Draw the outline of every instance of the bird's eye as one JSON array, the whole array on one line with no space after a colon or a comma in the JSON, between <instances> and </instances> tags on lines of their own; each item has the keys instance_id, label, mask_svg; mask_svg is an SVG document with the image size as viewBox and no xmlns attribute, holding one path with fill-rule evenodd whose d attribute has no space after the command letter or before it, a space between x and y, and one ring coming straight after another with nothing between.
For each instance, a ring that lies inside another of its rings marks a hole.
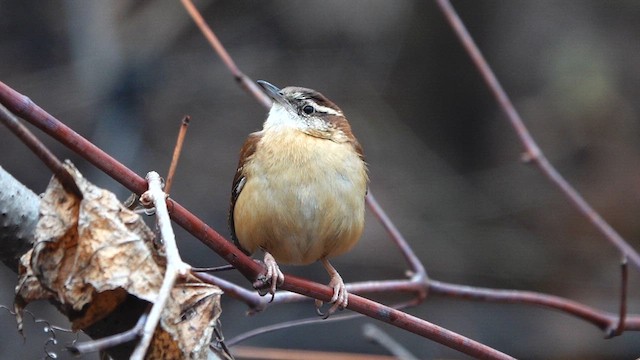
<instances>
[{"instance_id":1,"label":"bird's eye","mask_svg":"<svg viewBox=\"0 0 640 360\"><path fill-rule=\"evenodd\" d=\"M303 112L308 115L314 113L315 111L314 107L310 105L307 105L302 108L302 110Z\"/></svg>"}]
</instances>

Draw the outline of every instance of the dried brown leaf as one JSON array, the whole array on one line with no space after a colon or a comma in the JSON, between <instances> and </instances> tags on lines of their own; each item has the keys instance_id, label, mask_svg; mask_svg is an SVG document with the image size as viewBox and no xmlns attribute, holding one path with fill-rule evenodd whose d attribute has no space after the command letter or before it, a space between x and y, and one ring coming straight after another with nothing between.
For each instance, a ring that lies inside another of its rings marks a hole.
<instances>
[{"instance_id":1,"label":"dried brown leaf","mask_svg":"<svg viewBox=\"0 0 640 360\"><path fill-rule=\"evenodd\" d=\"M154 240L154 235L138 215L122 205L113 194L88 182L70 162L65 164L83 195L81 199L65 191L54 176L41 200L40 217L36 230L34 247L21 258L20 277L17 287L15 307L18 314L30 302L43 299L53 300L62 311L72 320L74 329L84 329L106 316L118 307L129 294L152 303L156 300L164 278L166 262L162 249L158 249ZM190 275L187 279L179 279L163 312L160 326L156 331L147 356L162 354L161 358L205 358L213 329L220 312L219 301L222 292L217 287L202 283Z\"/></svg>"},{"instance_id":2,"label":"dried brown leaf","mask_svg":"<svg viewBox=\"0 0 640 360\"><path fill-rule=\"evenodd\" d=\"M207 359L208 347L218 318L220 314L220 297L222 292L218 287L200 282L194 276L179 283L172 289L171 298L163 312L161 322L161 328L156 329L153 341L146 356L147 359L186 359Z\"/></svg>"},{"instance_id":3,"label":"dried brown leaf","mask_svg":"<svg viewBox=\"0 0 640 360\"><path fill-rule=\"evenodd\" d=\"M117 307L127 295L113 289L121 289L140 298L151 302L156 298L164 273L164 265L159 265L155 260L157 253L153 245L153 234L138 215L123 207L113 194L90 183L68 162L67 166L83 195L82 200L66 191L54 176L51 181L41 201L40 210L40 219L36 228L34 250L24 256L29 257L30 272L21 273L21 283L31 284L30 288L21 285L17 289L17 296L24 304L43 298L43 290L33 286L33 279L25 280L33 276L48 293L44 298L52 298L75 313L73 323L74 329L85 327L100 319Z\"/></svg>"}]
</instances>

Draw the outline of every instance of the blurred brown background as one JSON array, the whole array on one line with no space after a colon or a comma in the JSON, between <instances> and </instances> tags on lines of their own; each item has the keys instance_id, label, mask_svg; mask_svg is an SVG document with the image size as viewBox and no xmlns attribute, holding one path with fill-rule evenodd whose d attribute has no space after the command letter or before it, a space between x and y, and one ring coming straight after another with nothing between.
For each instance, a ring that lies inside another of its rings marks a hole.
<instances>
[{"instance_id":1,"label":"blurred brown background","mask_svg":"<svg viewBox=\"0 0 640 360\"><path fill-rule=\"evenodd\" d=\"M253 79L265 79L279 86L296 85L318 89L343 108L365 150L370 167L371 189L424 262L430 276L438 280L478 286L539 291L567 297L614 313L618 306L620 254L599 235L536 170L519 162L522 147L432 1L200 1L196 4L242 70ZM0 80L32 98L36 103L142 175L152 169L166 174L181 116L189 113L193 118L171 195L223 234L228 235L226 220L230 187L240 146L248 133L259 129L267 111L240 89L177 1L34 1L0 0ZM640 2L630 1L492 1L453 1L455 6L544 151L560 171L636 249L640 249L640 104ZM640 357L640 334L631 332L607 341L596 327L563 314L525 306L480 303L433 297L409 312L522 359L626 359ZM363 338L361 328L369 319L279 331L250 340L245 345L373 353L386 353ZM407 267L374 218L369 215L365 234L355 250L333 262L347 282L402 277ZM228 338L265 324L314 315L311 303L275 307L253 317L244 317L245 306L231 299L223 299L223 331ZM51 173L3 127L0 164L37 193L43 192ZM25 344L15 331L14 318L0 309L0 358L42 358L45 338L39 325L27 324ZM379 325L420 358L465 358L455 351L388 326ZM177 230L183 257L194 266L218 266L224 262L184 231ZM126 190L59 145L41 136L61 158L71 158L90 180L126 198ZM1 268L0 304L11 306L16 276L6 268ZM288 272L325 283L329 280L319 264L284 268ZM631 268L629 312L640 312L637 270ZM46 303L29 308L57 325L67 326ZM46 347L65 357L62 345L74 337L59 333L61 344ZM222 275L248 287L247 281L236 274Z\"/></svg>"}]
</instances>

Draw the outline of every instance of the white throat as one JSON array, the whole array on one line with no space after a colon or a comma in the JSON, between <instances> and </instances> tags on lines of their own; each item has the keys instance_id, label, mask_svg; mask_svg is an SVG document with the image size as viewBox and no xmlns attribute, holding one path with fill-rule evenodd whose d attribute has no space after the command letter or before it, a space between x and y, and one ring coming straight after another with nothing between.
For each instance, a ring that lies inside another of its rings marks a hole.
<instances>
[{"instance_id":1,"label":"white throat","mask_svg":"<svg viewBox=\"0 0 640 360\"><path fill-rule=\"evenodd\" d=\"M300 128L304 127L304 122L300 120L298 114L293 113L279 103L274 102L270 110L267 118L264 124L264 129L279 128Z\"/></svg>"}]
</instances>

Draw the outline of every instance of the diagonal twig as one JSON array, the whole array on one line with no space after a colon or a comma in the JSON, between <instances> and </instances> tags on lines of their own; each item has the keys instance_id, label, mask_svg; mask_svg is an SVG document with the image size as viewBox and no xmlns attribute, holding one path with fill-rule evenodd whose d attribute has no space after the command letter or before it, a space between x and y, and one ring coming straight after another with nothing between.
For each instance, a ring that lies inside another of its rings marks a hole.
<instances>
[{"instance_id":1,"label":"diagonal twig","mask_svg":"<svg viewBox=\"0 0 640 360\"><path fill-rule=\"evenodd\" d=\"M174 150L169 170L166 178L166 182L164 190L166 194L170 194L173 181L178 162L182 149L188 126L190 122L190 115L185 115L181 122L178 136Z\"/></svg>"},{"instance_id":2,"label":"diagonal twig","mask_svg":"<svg viewBox=\"0 0 640 360\"><path fill-rule=\"evenodd\" d=\"M210 44L234 77L234 78L242 87L256 98L256 100L265 106L269 107L271 104L271 99L260 90L254 81L253 81L243 73L239 69L217 37L202 17L200 13L194 5L191 0L181 0L183 5Z\"/></svg>"},{"instance_id":3,"label":"diagonal twig","mask_svg":"<svg viewBox=\"0 0 640 360\"><path fill-rule=\"evenodd\" d=\"M230 347L234 346L251 338L268 333L280 330L287 329L294 327L316 324L324 324L332 322L337 322L349 320L363 316L357 313L350 313L352 314L337 315L324 319L317 317L298 319L268 325L250 330L231 339L226 341L226 344ZM418 303L414 300L400 303L391 306L395 309L401 309L414 306Z\"/></svg>"},{"instance_id":4,"label":"diagonal twig","mask_svg":"<svg viewBox=\"0 0 640 360\"><path fill-rule=\"evenodd\" d=\"M26 127L18 120L16 116L0 104L0 121L30 148L35 155L48 167L61 183L64 189L80 198L84 197L83 196L73 178L65 168L57 157Z\"/></svg>"},{"instance_id":5,"label":"diagonal twig","mask_svg":"<svg viewBox=\"0 0 640 360\"><path fill-rule=\"evenodd\" d=\"M640 271L640 254L623 239L586 201L559 173L548 160L534 140L519 114L484 57L453 7L449 0L436 0L439 7L465 49L501 108L504 112L525 149L524 159L534 164L549 181L557 187L577 210L612 244Z\"/></svg>"},{"instance_id":6,"label":"diagonal twig","mask_svg":"<svg viewBox=\"0 0 640 360\"><path fill-rule=\"evenodd\" d=\"M424 266L404 237L394 224L369 190L366 200L369 207L389 234L391 238L396 244L410 266L413 273L412 275L413 281L424 284L429 280ZM426 297L426 292L419 297L423 298Z\"/></svg>"}]
</instances>

